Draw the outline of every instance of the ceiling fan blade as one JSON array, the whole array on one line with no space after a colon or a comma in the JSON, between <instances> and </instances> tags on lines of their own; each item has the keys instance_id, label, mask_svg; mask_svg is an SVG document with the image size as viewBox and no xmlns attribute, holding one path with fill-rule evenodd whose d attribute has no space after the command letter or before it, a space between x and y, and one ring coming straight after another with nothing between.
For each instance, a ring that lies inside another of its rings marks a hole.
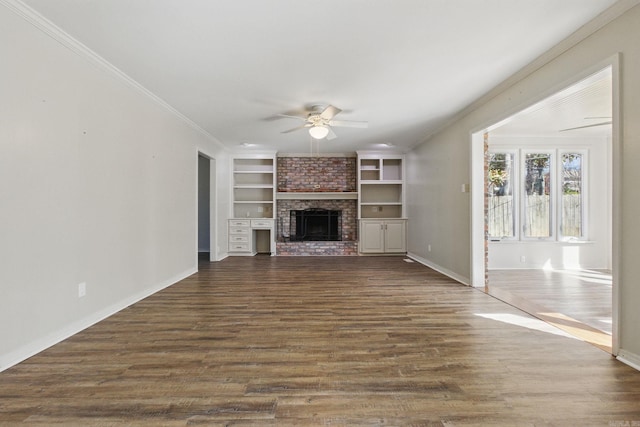
<instances>
[{"instance_id":1,"label":"ceiling fan blade","mask_svg":"<svg viewBox=\"0 0 640 427\"><path fill-rule=\"evenodd\" d=\"M581 126L577 127L562 129L558 131L561 132L567 131L580 129L587 128L595 127L600 126L612 124L612 121L607 121L609 122L604 122L588 125Z\"/></svg>"},{"instance_id":2,"label":"ceiling fan blade","mask_svg":"<svg viewBox=\"0 0 640 427\"><path fill-rule=\"evenodd\" d=\"M333 131L331 128L332 127L327 126L328 131L329 131L326 137L327 140L332 140L336 138L337 138L337 136Z\"/></svg>"},{"instance_id":3,"label":"ceiling fan blade","mask_svg":"<svg viewBox=\"0 0 640 427\"><path fill-rule=\"evenodd\" d=\"M342 110L338 108L331 105L328 105L320 114L321 119L330 120L336 115L342 111Z\"/></svg>"},{"instance_id":4,"label":"ceiling fan blade","mask_svg":"<svg viewBox=\"0 0 640 427\"><path fill-rule=\"evenodd\" d=\"M302 125L297 127L281 132L282 133L289 133L302 129L309 127L311 126L308 124L304 124Z\"/></svg>"},{"instance_id":5,"label":"ceiling fan blade","mask_svg":"<svg viewBox=\"0 0 640 427\"><path fill-rule=\"evenodd\" d=\"M328 124L332 126L343 127L364 128L368 128L368 122L364 121L352 121L334 120L330 120Z\"/></svg>"},{"instance_id":6,"label":"ceiling fan blade","mask_svg":"<svg viewBox=\"0 0 640 427\"><path fill-rule=\"evenodd\" d=\"M291 118L300 120L304 121L308 120L304 117L297 116L285 114L277 114L278 118L279 117Z\"/></svg>"}]
</instances>

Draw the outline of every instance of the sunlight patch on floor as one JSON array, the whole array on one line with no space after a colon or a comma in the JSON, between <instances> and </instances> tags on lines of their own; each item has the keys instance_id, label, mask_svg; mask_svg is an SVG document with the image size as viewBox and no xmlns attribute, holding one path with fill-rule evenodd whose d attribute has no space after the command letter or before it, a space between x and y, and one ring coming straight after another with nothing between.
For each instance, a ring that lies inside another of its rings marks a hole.
<instances>
[{"instance_id":1,"label":"sunlight patch on floor","mask_svg":"<svg viewBox=\"0 0 640 427\"><path fill-rule=\"evenodd\" d=\"M502 322L517 326L548 333L573 339L580 339L543 321L535 318L507 313L475 313L475 315L485 318Z\"/></svg>"}]
</instances>

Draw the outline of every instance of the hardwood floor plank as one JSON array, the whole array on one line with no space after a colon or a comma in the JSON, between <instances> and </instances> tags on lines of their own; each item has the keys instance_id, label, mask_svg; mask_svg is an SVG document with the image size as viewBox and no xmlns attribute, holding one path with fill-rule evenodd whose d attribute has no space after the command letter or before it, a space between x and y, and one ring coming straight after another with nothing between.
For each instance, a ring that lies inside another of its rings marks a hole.
<instances>
[{"instance_id":1,"label":"hardwood floor plank","mask_svg":"<svg viewBox=\"0 0 640 427\"><path fill-rule=\"evenodd\" d=\"M361 426L384 425L435 426L525 426L558 425L607 426L611 423L640 421L640 373L582 341L550 333L542 322L480 291L459 284L419 264L405 262L399 257L235 257L216 263L201 263L200 272L138 303L14 367L0 374L0 426L27 424L78 426L176 426L201 425L268 426Z\"/></svg>"}]
</instances>

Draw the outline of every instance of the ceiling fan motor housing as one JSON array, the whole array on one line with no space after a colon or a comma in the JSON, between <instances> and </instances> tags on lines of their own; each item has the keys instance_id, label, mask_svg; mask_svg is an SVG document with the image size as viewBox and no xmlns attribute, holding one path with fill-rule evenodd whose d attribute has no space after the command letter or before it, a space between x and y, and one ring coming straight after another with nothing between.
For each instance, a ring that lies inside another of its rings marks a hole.
<instances>
[{"instance_id":1,"label":"ceiling fan motor housing","mask_svg":"<svg viewBox=\"0 0 640 427\"><path fill-rule=\"evenodd\" d=\"M307 121L313 125L314 126L319 126L328 125L329 121L323 118L318 114L312 114L308 117Z\"/></svg>"}]
</instances>

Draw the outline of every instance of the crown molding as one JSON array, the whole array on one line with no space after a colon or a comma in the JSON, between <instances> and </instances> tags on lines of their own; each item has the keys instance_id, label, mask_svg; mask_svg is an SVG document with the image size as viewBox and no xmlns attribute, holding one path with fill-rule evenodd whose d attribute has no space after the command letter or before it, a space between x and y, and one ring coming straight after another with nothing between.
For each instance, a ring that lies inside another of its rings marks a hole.
<instances>
[{"instance_id":1,"label":"crown molding","mask_svg":"<svg viewBox=\"0 0 640 427\"><path fill-rule=\"evenodd\" d=\"M146 97L172 114L190 127L216 144L226 151L227 149L219 140L197 124L177 110L161 98L152 92L82 43L73 37L29 6L19 0L0 0L0 4L5 6L8 9L74 53L88 61L103 71L115 77L123 83Z\"/></svg>"},{"instance_id":2,"label":"crown molding","mask_svg":"<svg viewBox=\"0 0 640 427\"><path fill-rule=\"evenodd\" d=\"M525 66L500 83L492 89L455 114L411 147L410 150L426 142L432 137L477 109L543 67L625 13L640 4L640 0L619 0L579 28L571 34Z\"/></svg>"}]
</instances>

